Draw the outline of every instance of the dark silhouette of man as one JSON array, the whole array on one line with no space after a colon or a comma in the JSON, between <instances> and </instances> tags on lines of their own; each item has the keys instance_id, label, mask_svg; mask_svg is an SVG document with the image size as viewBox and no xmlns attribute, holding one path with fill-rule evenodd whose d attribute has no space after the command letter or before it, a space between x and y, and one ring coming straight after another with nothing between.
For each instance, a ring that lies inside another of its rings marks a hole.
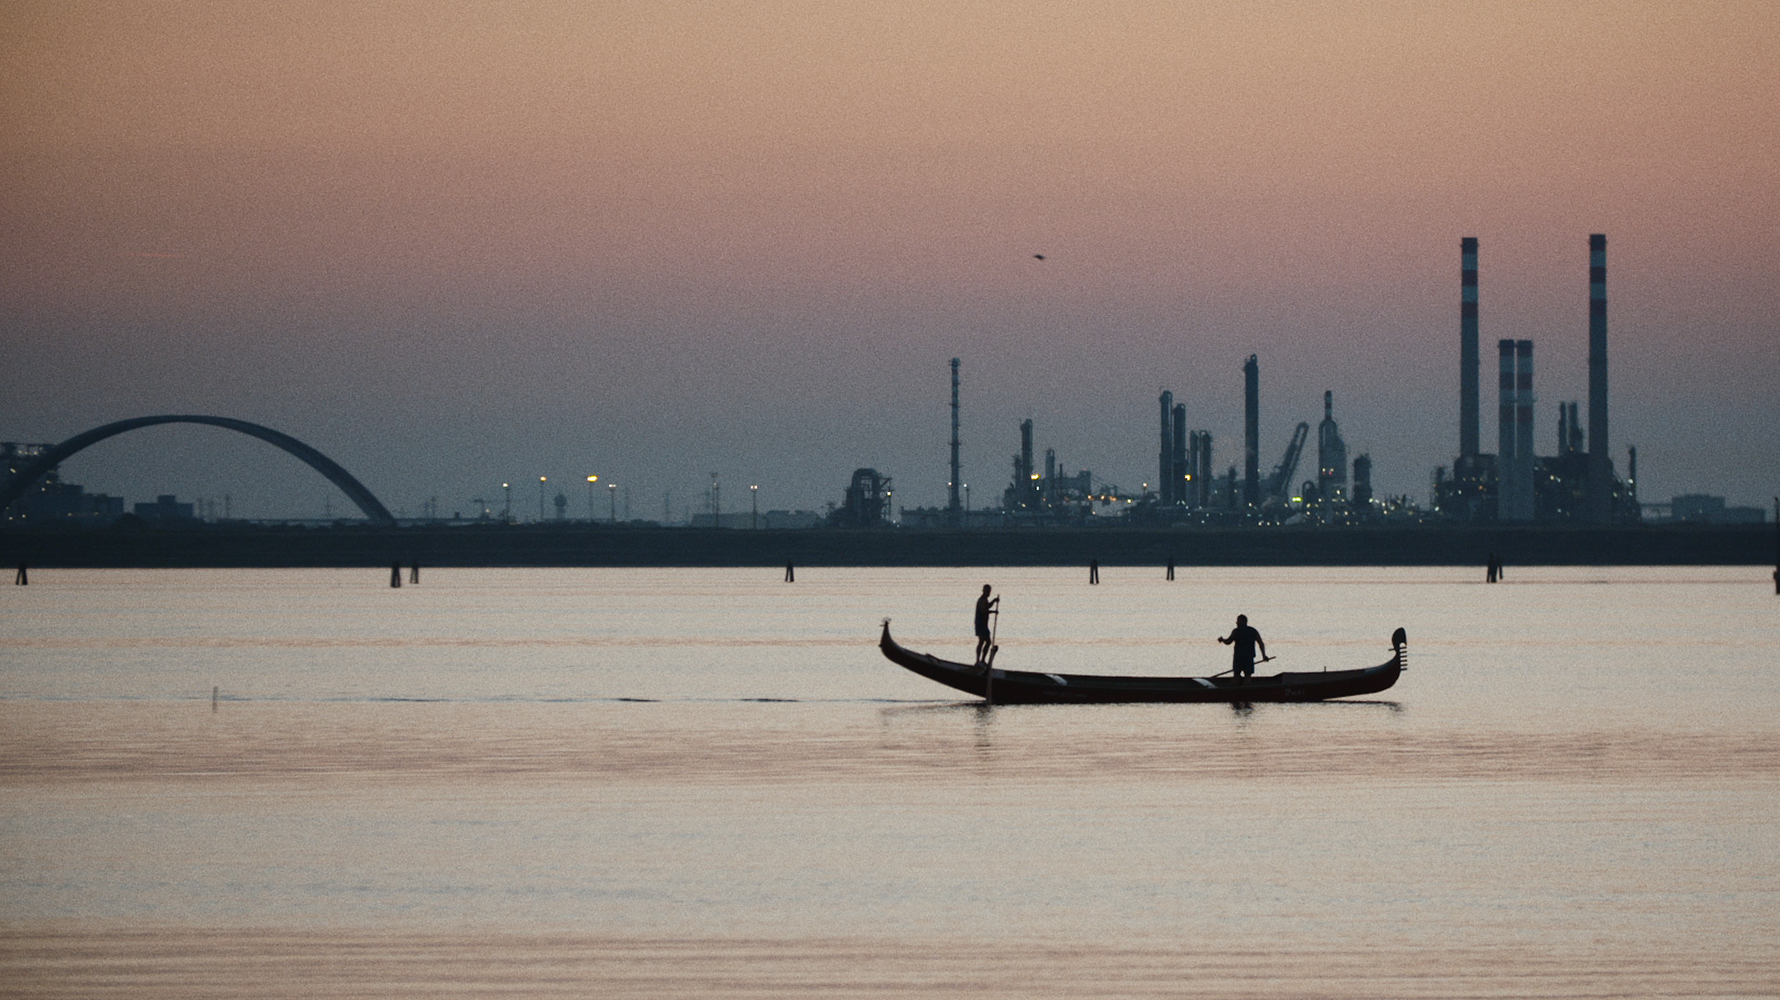
<instances>
[{"instance_id":1,"label":"dark silhouette of man","mask_svg":"<svg viewBox=\"0 0 1780 1000\"><path fill-rule=\"evenodd\" d=\"M977 665L985 663L992 646L992 634L990 626L990 616L998 613L999 597L991 598L991 585L985 584L975 606L975 633L977 637L976 660Z\"/></svg>"},{"instance_id":2,"label":"dark silhouette of man","mask_svg":"<svg viewBox=\"0 0 1780 1000\"><path fill-rule=\"evenodd\" d=\"M1233 646L1233 660L1232 673L1237 679L1253 676L1256 650L1258 646L1263 659L1267 659L1264 641L1258 631L1248 625L1246 615L1238 615L1235 627L1229 636L1218 638L1219 643Z\"/></svg>"}]
</instances>

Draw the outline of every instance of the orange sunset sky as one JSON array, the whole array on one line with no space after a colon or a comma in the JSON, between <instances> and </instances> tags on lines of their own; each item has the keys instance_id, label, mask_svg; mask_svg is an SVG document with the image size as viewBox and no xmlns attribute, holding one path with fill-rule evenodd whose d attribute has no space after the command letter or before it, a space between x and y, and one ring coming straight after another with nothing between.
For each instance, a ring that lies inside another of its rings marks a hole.
<instances>
[{"instance_id":1,"label":"orange sunset sky","mask_svg":"<svg viewBox=\"0 0 1780 1000\"><path fill-rule=\"evenodd\" d=\"M762 508L818 508L862 465L895 476L897 506L944 503L949 357L963 358L964 469L978 507L1000 495L1025 416L1064 465L1130 491L1155 478L1155 394L1168 387L1214 437L1218 467L1241 463L1241 361L1260 355L1264 469L1331 389L1351 454L1371 453L1379 492L1427 497L1433 470L1457 452L1458 240L1479 237L1485 370L1500 336L1536 341L1539 451L1553 452L1557 402L1586 399L1587 235L1608 234L1614 460L1639 446L1642 500L1704 490L1753 505L1780 491L1780 260L1780 5L1761 3L10 3L0 10L0 328L7 364L0 439L53 442L112 419L177 412L242 417L292 434L339 460L396 511L470 511L507 481L532 484L517 510L535 516L537 477L621 483L637 518L698 508L715 469L730 509L758 482ZM113 439L66 463L67 479L134 499L230 495L237 516L315 516L346 501L293 459L225 431L173 426ZM1493 381L1485 378L1483 442L1495 442Z\"/></svg>"}]
</instances>

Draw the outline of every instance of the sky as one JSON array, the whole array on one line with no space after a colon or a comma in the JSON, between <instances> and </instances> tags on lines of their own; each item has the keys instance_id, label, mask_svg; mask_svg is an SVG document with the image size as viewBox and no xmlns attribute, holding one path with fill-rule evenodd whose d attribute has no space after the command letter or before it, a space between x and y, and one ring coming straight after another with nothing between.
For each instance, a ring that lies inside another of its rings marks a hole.
<instances>
[{"instance_id":1,"label":"sky","mask_svg":"<svg viewBox=\"0 0 1780 1000\"><path fill-rule=\"evenodd\" d=\"M1350 455L1371 454L1376 491L1427 499L1434 470L1457 453L1459 239L1478 237L1485 369L1499 337L1535 340L1538 451L1555 451L1557 402L1587 399L1587 237L1607 234L1613 454L1637 445L1642 500L1703 491L1758 505L1780 491L1780 5L1760 3L179 3L14 2L0 6L0 441L53 442L113 420L169 412L238 417L290 434L337 460L399 514L472 512L513 482L515 515L537 516L538 476L587 517L586 475L621 488L592 507L648 519L702 508L713 471L733 512L757 484L761 509L821 509L861 466L893 476L897 507L945 503L951 357L961 358L963 474L978 508L1000 496L1025 418L1066 469L1133 492L1156 478L1156 394L1168 388L1213 440L1217 467L1241 463L1243 360L1259 355L1264 471L1331 390ZM95 492L228 499L236 517L318 517L349 505L323 478L267 444L222 430L175 424L115 437L64 463L63 476ZM1493 380L1484 379L1482 441L1495 441Z\"/></svg>"}]
</instances>

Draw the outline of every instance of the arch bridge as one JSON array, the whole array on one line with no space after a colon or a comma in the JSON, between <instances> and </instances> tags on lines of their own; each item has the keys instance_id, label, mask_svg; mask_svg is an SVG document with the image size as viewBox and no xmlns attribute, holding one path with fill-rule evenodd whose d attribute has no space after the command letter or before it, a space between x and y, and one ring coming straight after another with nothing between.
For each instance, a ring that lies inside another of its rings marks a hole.
<instances>
[{"instance_id":1,"label":"arch bridge","mask_svg":"<svg viewBox=\"0 0 1780 1000\"><path fill-rule=\"evenodd\" d=\"M71 456L98 442L139 428L170 423L186 423L213 426L235 431L269 443L302 461L321 474L350 498L372 523L385 527L396 527L395 518L371 492L342 467L315 449L287 435L263 426L232 418L198 415L160 415L121 420L92 429L55 445L23 468L0 491L0 512L22 497L31 485Z\"/></svg>"}]
</instances>

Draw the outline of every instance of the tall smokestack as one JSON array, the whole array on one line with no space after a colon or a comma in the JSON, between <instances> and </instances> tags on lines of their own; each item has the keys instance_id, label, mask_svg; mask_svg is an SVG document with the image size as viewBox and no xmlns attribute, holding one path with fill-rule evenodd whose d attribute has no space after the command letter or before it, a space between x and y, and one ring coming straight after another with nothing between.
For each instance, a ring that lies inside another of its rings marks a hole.
<instances>
[{"instance_id":1,"label":"tall smokestack","mask_svg":"<svg viewBox=\"0 0 1780 1000\"><path fill-rule=\"evenodd\" d=\"M1197 438L1198 446L1198 457L1195 461L1196 477L1195 482L1198 489L1197 506L1204 508L1211 506L1212 481L1215 476L1213 468L1212 436L1209 431L1200 431Z\"/></svg>"},{"instance_id":2,"label":"tall smokestack","mask_svg":"<svg viewBox=\"0 0 1780 1000\"><path fill-rule=\"evenodd\" d=\"M959 380L960 359L954 357L950 360L951 380L951 428L950 451L950 477L948 485L948 521L955 526L960 523L962 509L960 499Z\"/></svg>"},{"instance_id":3,"label":"tall smokestack","mask_svg":"<svg viewBox=\"0 0 1780 1000\"><path fill-rule=\"evenodd\" d=\"M1611 516L1612 473L1609 446L1606 263L1606 238L1603 233L1589 236L1590 258L1589 349L1588 501L1587 506L1591 521L1606 522Z\"/></svg>"},{"instance_id":4,"label":"tall smokestack","mask_svg":"<svg viewBox=\"0 0 1780 1000\"><path fill-rule=\"evenodd\" d=\"M1020 485L1023 490L1030 490L1032 486L1032 478L1034 471L1033 444L1033 422L1030 418L1022 421L1020 425L1021 441L1021 454L1020 469L1023 481Z\"/></svg>"},{"instance_id":5,"label":"tall smokestack","mask_svg":"<svg viewBox=\"0 0 1780 1000\"><path fill-rule=\"evenodd\" d=\"M1510 520L1514 517L1515 475L1518 468L1515 457L1517 439L1516 420L1515 340L1502 338L1498 341L1499 363L1498 450L1497 517L1501 520Z\"/></svg>"},{"instance_id":6,"label":"tall smokestack","mask_svg":"<svg viewBox=\"0 0 1780 1000\"><path fill-rule=\"evenodd\" d=\"M1173 449L1171 465L1172 480L1169 489L1170 503L1183 503L1187 501L1187 455L1186 451L1187 435L1184 404L1175 404L1173 411Z\"/></svg>"},{"instance_id":7,"label":"tall smokestack","mask_svg":"<svg viewBox=\"0 0 1780 1000\"><path fill-rule=\"evenodd\" d=\"M1157 488L1157 494L1160 502L1165 504L1173 501L1169 491L1172 481L1171 464L1174 451L1172 437L1172 423L1173 395L1171 391L1164 391L1159 395L1160 413L1160 443Z\"/></svg>"},{"instance_id":8,"label":"tall smokestack","mask_svg":"<svg viewBox=\"0 0 1780 1000\"><path fill-rule=\"evenodd\" d=\"M1259 506L1259 464L1258 359L1252 353L1243 366L1245 378L1245 450L1244 481L1242 493L1242 506L1250 510Z\"/></svg>"},{"instance_id":9,"label":"tall smokestack","mask_svg":"<svg viewBox=\"0 0 1780 1000\"><path fill-rule=\"evenodd\" d=\"M1200 432L1195 430L1188 433L1187 463L1184 502L1190 506L1198 506L1199 483L1202 477L1199 463L1200 447L1199 438Z\"/></svg>"},{"instance_id":10,"label":"tall smokestack","mask_svg":"<svg viewBox=\"0 0 1780 1000\"><path fill-rule=\"evenodd\" d=\"M1471 460L1479 453L1480 397L1478 266L1478 240L1472 236L1461 239L1460 400L1460 457Z\"/></svg>"},{"instance_id":11,"label":"tall smokestack","mask_svg":"<svg viewBox=\"0 0 1780 1000\"><path fill-rule=\"evenodd\" d=\"M1531 520L1535 512L1535 478L1533 363L1533 340L1518 340L1516 344L1516 398L1515 489L1513 515L1515 520Z\"/></svg>"}]
</instances>

